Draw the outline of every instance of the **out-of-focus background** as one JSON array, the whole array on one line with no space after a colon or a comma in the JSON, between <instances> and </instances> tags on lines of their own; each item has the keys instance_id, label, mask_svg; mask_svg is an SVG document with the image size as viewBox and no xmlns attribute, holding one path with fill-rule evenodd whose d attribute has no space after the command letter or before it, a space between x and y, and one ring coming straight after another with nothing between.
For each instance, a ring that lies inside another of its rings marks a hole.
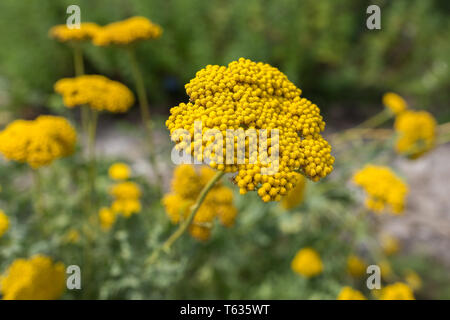
<instances>
[{"instance_id":1,"label":"out-of-focus background","mask_svg":"<svg viewBox=\"0 0 450 320\"><path fill-rule=\"evenodd\" d=\"M164 122L168 117L170 108L188 99L183 86L202 68L209 64L225 65L241 57L270 64L280 69L311 100L319 106L327 124L326 135L355 125L382 110L381 97L385 92L392 91L401 94L413 108L430 111L440 124L450 121L450 2L446 0L368 0L278 0L165 0L29 1L1 0L0 8L0 129L16 118L32 119L43 113L61 114L77 121L79 114L64 107L61 97L54 92L53 85L58 79L74 76L73 56L68 47L50 38L47 33L52 26L65 23L67 6L74 4L80 5L82 22L93 22L102 25L136 15L143 16L162 26L163 34L160 39L139 43L136 54L143 72L155 127L159 165L156 169L148 164L142 140L143 131L134 124L140 124L139 108L135 106L125 115L101 115L96 151L107 160L99 164L100 188L107 190L106 166L117 160L128 162L143 181L151 181L157 172L163 176L164 190L169 190L174 165L169 160L171 144ZM237 203L246 215L236 229L222 231L207 245L185 244L187 258L180 253L148 275L156 278L145 284L131 259L148 253L145 248L133 249L133 241L144 242L143 230L132 232L136 224L115 234L113 247L102 250L98 257L110 257L119 251L121 260L111 263L112 269L98 276L99 289L94 298L331 298L345 282L338 271L349 251L325 235L319 246L328 247L328 257L333 263L329 282L303 282L294 286L289 263L298 246L287 249L295 232L303 232L306 223L327 214L327 207L349 200L337 192L328 203L317 193L319 188L310 183L311 202L285 216L274 204L266 219L261 214L270 210L255 199L251 209L236 192ZM385 218L381 230L395 235L402 243L402 253L393 264L414 267L429 284L418 296L424 298L450 298L450 207L448 182L450 178L450 146L445 143L426 156L415 161L393 156L389 163L400 171L411 189L404 218ZM86 44L84 48L86 74L103 74L134 89L128 58L124 52L115 48L101 48ZM0 193L8 209L22 212L30 209L19 190ZM4 162L0 162L0 186L12 181L26 190L27 182L18 168L14 176ZM373 3L381 7L381 30L368 30L366 8ZM296 244L308 245L321 238L312 226ZM74 206L75 198L65 204L54 194L47 197L55 209ZM9 248L2 266L25 251L18 245ZM152 241L162 240L170 228L168 223L155 231ZM64 257L63 249L42 242L33 252L45 248ZM156 196L148 196L149 211L162 211ZM350 161L362 161L354 169L362 166L370 157L359 154ZM51 178L58 177L57 173L48 173L47 191L52 189ZM15 234L16 239L25 238L26 230ZM303 211L313 211L312 217L304 218ZM322 232L334 228L325 223ZM64 170L65 163L57 166L57 172ZM65 226L69 223L63 219L57 223Z\"/></svg>"}]
</instances>

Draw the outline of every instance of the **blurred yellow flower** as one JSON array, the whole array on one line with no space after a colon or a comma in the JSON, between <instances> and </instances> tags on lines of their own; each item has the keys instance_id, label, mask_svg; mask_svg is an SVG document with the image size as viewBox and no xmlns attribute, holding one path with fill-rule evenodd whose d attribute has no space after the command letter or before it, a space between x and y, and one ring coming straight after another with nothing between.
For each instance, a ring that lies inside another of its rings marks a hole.
<instances>
[{"instance_id":1,"label":"blurred yellow flower","mask_svg":"<svg viewBox=\"0 0 450 320\"><path fill-rule=\"evenodd\" d=\"M126 182L120 182L112 186L110 190L110 195L114 197L116 199L125 200L132 199L136 199L140 198L141 194L141 191L139 187L135 182L128 181Z\"/></svg>"},{"instance_id":2,"label":"blurred yellow flower","mask_svg":"<svg viewBox=\"0 0 450 320\"><path fill-rule=\"evenodd\" d=\"M71 243L77 243L79 241L80 237L80 233L75 229L71 229L66 233L65 237L65 241Z\"/></svg>"},{"instance_id":3,"label":"blurred yellow flower","mask_svg":"<svg viewBox=\"0 0 450 320\"><path fill-rule=\"evenodd\" d=\"M281 200L281 204L284 209L288 210L296 207L303 201L306 183L306 179L303 175L296 173L297 179L295 185L295 187L286 194L288 195L283 196Z\"/></svg>"},{"instance_id":4,"label":"blurred yellow flower","mask_svg":"<svg viewBox=\"0 0 450 320\"><path fill-rule=\"evenodd\" d=\"M0 132L0 151L7 159L19 162L25 162L35 169L49 164L56 159L68 156L74 152L77 137L75 129L71 125L65 118L56 116L43 115L33 120L16 120L9 124L4 130Z\"/></svg>"},{"instance_id":5,"label":"blurred yellow flower","mask_svg":"<svg viewBox=\"0 0 450 320\"><path fill-rule=\"evenodd\" d=\"M307 247L302 249L297 252L294 258L291 263L291 267L293 271L303 276L308 278L316 276L323 272L323 264L321 259L318 253L312 248Z\"/></svg>"},{"instance_id":6,"label":"blurred yellow flower","mask_svg":"<svg viewBox=\"0 0 450 320\"><path fill-rule=\"evenodd\" d=\"M354 174L353 179L354 183L365 190L368 196L366 200L366 207L378 213L388 210L394 214L402 214L404 209L405 201L408 191L408 187L389 167L370 165L366 165L365 167Z\"/></svg>"},{"instance_id":7,"label":"blurred yellow flower","mask_svg":"<svg viewBox=\"0 0 450 320\"><path fill-rule=\"evenodd\" d=\"M9 220L8 216L4 213L4 211L0 209L0 238L4 235L9 228Z\"/></svg>"},{"instance_id":8,"label":"blurred yellow flower","mask_svg":"<svg viewBox=\"0 0 450 320\"><path fill-rule=\"evenodd\" d=\"M121 213L124 217L129 218L132 214L139 213L141 210L141 204L139 200L134 198L129 198L131 199L120 199L113 201L112 205L111 206L111 210L115 213Z\"/></svg>"},{"instance_id":9,"label":"blurred yellow flower","mask_svg":"<svg viewBox=\"0 0 450 320\"><path fill-rule=\"evenodd\" d=\"M367 300L367 298L358 290L352 288L348 286L346 286L342 288L337 298L337 300Z\"/></svg>"},{"instance_id":10,"label":"blurred yellow flower","mask_svg":"<svg viewBox=\"0 0 450 320\"><path fill-rule=\"evenodd\" d=\"M101 75L85 75L72 78L64 78L57 81L54 86L54 91L62 95L65 106L71 108L85 104L98 111L105 110L114 113L122 113L128 111L132 106L134 102L134 95L126 86L119 82L111 80Z\"/></svg>"},{"instance_id":11,"label":"blurred yellow flower","mask_svg":"<svg viewBox=\"0 0 450 320\"><path fill-rule=\"evenodd\" d=\"M416 291L421 289L422 285L422 280L420 276L415 271L411 270L407 270L405 274L405 280L406 282L413 291Z\"/></svg>"},{"instance_id":12,"label":"blurred yellow flower","mask_svg":"<svg viewBox=\"0 0 450 320\"><path fill-rule=\"evenodd\" d=\"M64 291L66 286L65 279L65 268L63 263L59 262L53 263L51 258L41 255L36 255L28 259L16 259L9 267L0 279L0 290L4 300L51 300L60 298Z\"/></svg>"},{"instance_id":13,"label":"blurred yellow flower","mask_svg":"<svg viewBox=\"0 0 450 320\"><path fill-rule=\"evenodd\" d=\"M155 39L160 37L162 33L162 28L145 17L136 16L128 19L108 24L95 33L93 41L94 44L99 46L114 45L127 45L138 41L150 39Z\"/></svg>"},{"instance_id":14,"label":"blurred yellow flower","mask_svg":"<svg viewBox=\"0 0 450 320\"><path fill-rule=\"evenodd\" d=\"M384 253L388 256L392 255L396 253L400 250L400 244L399 240L391 235L387 234L382 234L381 239L381 246L383 250Z\"/></svg>"},{"instance_id":15,"label":"blurred yellow flower","mask_svg":"<svg viewBox=\"0 0 450 320\"><path fill-rule=\"evenodd\" d=\"M114 180L127 180L130 176L131 172L130 168L127 164L119 162L115 163L109 167L108 173L110 178Z\"/></svg>"},{"instance_id":16,"label":"blurred yellow flower","mask_svg":"<svg viewBox=\"0 0 450 320\"><path fill-rule=\"evenodd\" d=\"M367 265L364 261L364 260L359 257L355 255L350 255L347 260L347 271L351 276L356 277L360 277L367 273L366 272Z\"/></svg>"},{"instance_id":17,"label":"blurred yellow flower","mask_svg":"<svg viewBox=\"0 0 450 320\"><path fill-rule=\"evenodd\" d=\"M392 276L392 268L390 263L386 260L380 260L382 261L378 262L378 266L380 267L381 275L382 278L386 280L390 279Z\"/></svg>"},{"instance_id":18,"label":"blurred yellow flower","mask_svg":"<svg viewBox=\"0 0 450 320\"><path fill-rule=\"evenodd\" d=\"M263 201L280 201L282 197L295 187L298 170L315 182L328 175L333 169L334 157L331 156L331 147L321 134L325 126L319 107L301 96L302 91L295 86L282 72L268 64L254 62L248 59L240 58L227 66L209 65L197 72L196 77L185 86L190 99L189 103L182 103L172 108L170 116L166 123L171 135L171 139L177 144L176 148L196 157L196 160L208 163L212 168L227 172L237 172L234 181L240 189L241 194L256 190ZM238 163L238 156L234 150L239 150L239 146L245 144L257 146L259 136L259 146L267 144L267 150L279 151L279 162L274 166L267 153L259 152L254 148L246 147L245 163ZM195 136L207 129L216 129L218 134L214 140L222 139L223 153L208 152L212 145L211 138L196 142ZM279 137L264 136L264 132L271 134L273 128L279 131ZM227 134L227 130L235 130L237 136L230 138ZM202 129L198 129L195 124L197 120L201 121ZM246 139L246 129L251 129Z\"/></svg>"},{"instance_id":19,"label":"blurred yellow flower","mask_svg":"<svg viewBox=\"0 0 450 320\"><path fill-rule=\"evenodd\" d=\"M187 217L192 206L199 195L202 189L214 175L216 171L206 166L202 166L197 172L193 166L187 165L180 165L174 171L174 176L172 180L172 192L164 196L162 201L168 216L173 223L179 223ZM229 227L234 224L237 211L233 204L233 192L227 187L218 182L210 191L194 217L193 221L189 228L189 233L195 238L199 240L207 240L210 236L213 223L216 217L222 225Z\"/></svg>"},{"instance_id":20,"label":"blurred yellow flower","mask_svg":"<svg viewBox=\"0 0 450 320\"><path fill-rule=\"evenodd\" d=\"M398 136L397 139L395 148L398 153L409 157L415 159L429 151L435 146L436 134L436 121L430 113L426 111L412 111L409 110L397 116L394 124L394 128Z\"/></svg>"},{"instance_id":21,"label":"blurred yellow flower","mask_svg":"<svg viewBox=\"0 0 450 320\"><path fill-rule=\"evenodd\" d=\"M415 300L414 295L412 290L409 286L405 284L400 282L395 283L387 286L382 289L379 298L381 300Z\"/></svg>"},{"instance_id":22,"label":"blurred yellow flower","mask_svg":"<svg viewBox=\"0 0 450 320\"><path fill-rule=\"evenodd\" d=\"M66 24L57 25L51 28L48 34L53 38L61 42L76 41L80 41L91 40L99 30L101 28L97 24L88 22L80 23L80 28L69 29Z\"/></svg>"},{"instance_id":23,"label":"blurred yellow flower","mask_svg":"<svg viewBox=\"0 0 450 320\"><path fill-rule=\"evenodd\" d=\"M389 93L384 94L382 100L384 105L396 115L400 114L402 112L408 108L406 101L398 94L391 92L387 92Z\"/></svg>"},{"instance_id":24,"label":"blurred yellow flower","mask_svg":"<svg viewBox=\"0 0 450 320\"><path fill-rule=\"evenodd\" d=\"M102 207L99 211L98 216L99 214L100 225L103 230L106 231L110 230L117 218L115 213L110 209L106 207Z\"/></svg>"}]
</instances>

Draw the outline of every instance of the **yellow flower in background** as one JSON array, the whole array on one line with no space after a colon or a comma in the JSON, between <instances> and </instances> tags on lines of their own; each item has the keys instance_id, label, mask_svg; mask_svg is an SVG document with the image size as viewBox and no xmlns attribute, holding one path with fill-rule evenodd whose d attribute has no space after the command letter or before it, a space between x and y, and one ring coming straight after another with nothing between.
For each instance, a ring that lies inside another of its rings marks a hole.
<instances>
[{"instance_id":1,"label":"yellow flower in background","mask_svg":"<svg viewBox=\"0 0 450 320\"><path fill-rule=\"evenodd\" d=\"M308 278L316 276L323 272L323 264L321 259L318 253L312 248L307 247L299 250L294 258L291 263L291 267L293 271L303 276Z\"/></svg>"},{"instance_id":2,"label":"yellow flower in background","mask_svg":"<svg viewBox=\"0 0 450 320\"><path fill-rule=\"evenodd\" d=\"M237 172L234 182L239 186L241 194L256 190L263 201L280 201L282 197L294 188L298 179L297 170L315 182L326 176L333 170L334 159L331 155L331 147L321 134L325 127L319 107L301 96L301 91L279 70L267 64L253 62L247 59L241 58L227 66L209 65L197 72L196 77L185 86L190 102L181 104L171 109L171 115L165 123L178 150L183 150L216 169L226 172ZM213 141L206 139L193 139L206 129L215 129L223 135L214 138L223 140L222 156L210 151ZM238 163L237 147L246 143L245 163ZM279 166L275 165L268 154L279 151ZM248 147L257 145L261 147L267 143L267 154ZM238 133L237 137L227 137L227 130L234 130ZM279 131L279 139L270 135L273 128ZM246 129L251 129L247 139L244 134ZM202 130L196 126L195 122L201 122ZM186 142L190 137L190 144ZM266 130L267 137L263 136Z\"/></svg>"},{"instance_id":3,"label":"yellow flower in background","mask_svg":"<svg viewBox=\"0 0 450 320\"><path fill-rule=\"evenodd\" d=\"M384 253L389 256L394 254L398 252L400 249L400 244L399 240L391 235L387 234L383 234L381 237L381 246L383 250Z\"/></svg>"},{"instance_id":4,"label":"yellow flower in background","mask_svg":"<svg viewBox=\"0 0 450 320\"><path fill-rule=\"evenodd\" d=\"M80 233L75 229L70 229L66 234L64 238L66 242L73 243L77 243L79 241L80 237Z\"/></svg>"},{"instance_id":5,"label":"yellow flower in background","mask_svg":"<svg viewBox=\"0 0 450 320\"><path fill-rule=\"evenodd\" d=\"M54 91L62 95L65 106L71 108L85 104L98 111L108 111L114 113L122 113L128 111L132 106L134 102L134 95L126 86L119 82L111 80L101 75L85 75L72 78L64 78L57 81L54 86Z\"/></svg>"},{"instance_id":6,"label":"yellow flower in background","mask_svg":"<svg viewBox=\"0 0 450 320\"><path fill-rule=\"evenodd\" d=\"M386 280L390 279L391 278L393 273L391 265L388 260L383 260L379 262L378 263L379 268L380 266L381 277Z\"/></svg>"},{"instance_id":7,"label":"yellow flower in background","mask_svg":"<svg viewBox=\"0 0 450 320\"><path fill-rule=\"evenodd\" d=\"M80 24L80 28L69 29L66 24L57 25L51 28L48 34L53 38L61 42L76 41L81 41L90 40L94 38L95 34L99 31L100 28L101 27L94 23L86 22Z\"/></svg>"},{"instance_id":8,"label":"yellow flower in background","mask_svg":"<svg viewBox=\"0 0 450 320\"><path fill-rule=\"evenodd\" d=\"M414 295L412 290L409 286L405 284L400 282L395 283L387 286L382 289L379 298L381 300L415 300Z\"/></svg>"},{"instance_id":9,"label":"yellow flower in background","mask_svg":"<svg viewBox=\"0 0 450 320\"><path fill-rule=\"evenodd\" d=\"M111 23L103 27L97 32L95 34L93 41L94 44L99 46L116 45L127 45L138 41L150 39L155 39L160 37L162 33L162 28L145 17L136 16L122 21Z\"/></svg>"},{"instance_id":10,"label":"yellow flower in background","mask_svg":"<svg viewBox=\"0 0 450 320\"><path fill-rule=\"evenodd\" d=\"M130 176L131 172L130 168L127 164L119 162L115 163L109 167L108 173L110 178L114 180L127 180Z\"/></svg>"},{"instance_id":11,"label":"yellow flower in background","mask_svg":"<svg viewBox=\"0 0 450 320\"><path fill-rule=\"evenodd\" d=\"M346 287L343 287L338 295L337 300L367 300L367 298L358 290L356 290L348 286L344 286Z\"/></svg>"},{"instance_id":12,"label":"yellow flower in background","mask_svg":"<svg viewBox=\"0 0 450 320\"><path fill-rule=\"evenodd\" d=\"M297 174L297 179L294 188L288 192L288 194L282 197L281 202L282 207L287 210L297 207L303 201L306 184L306 180L304 176L300 174Z\"/></svg>"},{"instance_id":13,"label":"yellow flower in background","mask_svg":"<svg viewBox=\"0 0 450 320\"><path fill-rule=\"evenodd\" d=\"M402 214L404 209L408 187L390 168L383 166L378 166L369 164L354 174L353 179L354 183L364 189L367 193L366 206L375 212L380 213L384 211L389 211L394 214Z\"/></svg>"},{"instance_id":14,"label":"yellow flower in background","mask_svg":"<svg viewBox=\"0 0 450 320\"><path fill-rule=\"evenodd\" d=\"M66 287L65 277L65 268L63 263L59 262L54 263L51 258L41 255L36 255L28 259L16 259L9 267L0 279L0 290L4 300L53 300L61 297Z\"/></svg>"},{"instance_id":15,"label":"yellow flower in background","mask_svg":"<svg viewBox=\"0 0 450 320\"><path fill-rule=\"evenodd\" d=\"M4 213L4 211L0 209L0 238L4 235L9 228L9 220L8 216Z\"/></svg>"},{"instance_id":16,"label":"yellow flower in background","mask_svg":"<svg viewBox=\"0 0 450 320\"><path fill-rule=\"evenodd\" d=\"M399 114L408 108L408 106L406 102L401 96L397 94L392 92L387 92L389 93L384 94L382 100L384 105L397 116Z\"/></svg>"},{"instance_id":17,"label":"yellow flower in background","mask_svg":"<svg viewBox=\"0 0 450 320\"><path fill-rule=\"evenodd\" d=\"M114 197L116 199L124 200L131 199L137 199L141 197L141 191L139 185L134 182L128 181L126 182L121 182L114 185L112 187L110 190L110 195Z\"/></svg>"},{"instance_id":18,"label":"yellow flower in background","mask_svg":"<svg viewBox=\"0 0 450 320\"><path fill-rule=\"evenodd\" d=\"M364 261L364 260L359 257L355 255L350 255L347 260L347 270L350 275L354 277L360 277L366 274L366 271L367 265Z\"/></svg>"},{"instance_id":19,"label":"yellow flower in background","mask_svg":"<svg viewBox=\"0 0 450 320\"><path fill-rule=\"evenodd\" d=\"M422 285L422 280L420 276L415 271L411 270L407 270L405 274L405 281L413 291L416 291L421 289Z\"/></svg>"},{"instance_id":20,"label":"yellow flower in background","mask_svg":"<svg viewBox=\"0 0 450 320\"><path fill-rule=\"evenodd\" d=\"M194 204L202 189L215 174L214 170L206 166L202 166L198 171L195 167L188 165L180 165L174 171L174 176L172 180L172 192L163 197L162 202L171 221L176 224L187 218L191 207ZM189 233L195 238L203 241L209 239L214 220L216 217L222 225L229 227L234 224L237 213L237 211L233 204L233 195L232 190L218 182L210 191L194 217L193 221L189 228Z\"/></svg>"},{"instance_id":21,"label":"yellow flower in background","mask_svg":"<svg viewBox=\"0 0 450 320\"><path fill-rule=\"evenodd\" d=\"M100 225L103 230L106 231L110 230L116 220L116 215L111 209L106 207L102 207L99 211L98 216L99 214Z\"/></svg>"},{"instance_id":22,"label":"yellow flower in background","mask_svg":"<svg viewBox=\"0 0 450 320\"><path fill-rule=\"evenodd\" d=\"M132 198L128 199L121 199L113 201L113 202L111 206L111 210L115 213L121 213L124 217L129 218L132 214L139 213L141 210L141 204L139 200L137 199Z\"/></svg>"},{"instance_id":23,"label":"yellow flower in background","mask_svg":"<svg viewBox=\"0 0 450 320\"><path fill-rule=\"evenodd\" d=\"M436 134L436 129L437 123L433 116L428 111L411 111L409 110L397 116L394 124L394 128L398 136L397 139L395 148L398 153L409 157L414 160L429 151L435 146Z\"/></svg>"},{"instance_id":24,"label":"yellow flower in background","mask_svg":"<svg viewBox=\"0 0 450 320\"><path fill-rule=\"evenodd\" d=\"M0 132L0 151L6 159L29 164L34 169L47 165L56 159L68 156L74 152L77 138L75 129L72 126L65 118L56 116L43 115L33 120L16 120L9 124L4 130Z\"/></svg>"}]
</instances>

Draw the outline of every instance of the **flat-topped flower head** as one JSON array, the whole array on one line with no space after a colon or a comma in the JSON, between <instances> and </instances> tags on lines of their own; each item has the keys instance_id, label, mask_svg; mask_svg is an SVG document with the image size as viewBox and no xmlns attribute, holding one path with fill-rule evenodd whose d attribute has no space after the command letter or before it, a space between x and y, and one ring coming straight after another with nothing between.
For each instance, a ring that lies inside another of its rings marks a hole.
<instances>
[{"instance_id":1,"label":"flat-topped flower head","mask_svg":"<svg viewBox=\"0 0 450 320\"><path fill-rule=\"evenodd\" d=\"M178 150L182 150L193 156L196 161L207 163L213 168L226 172L237 172L235 183L239 186L241 194L255 190L264 201L278 201L296 185L298 171L314 181L327 176L333 169L334 158L330 155L331 147L321 134L325 127L319 108L313 103L301 96L301 91L279 70L267 64L253 62L247 59L241 58L226 66L210 65L196 73L196 77L185 86L190 99L189 103L182 103L171 109L171 115L165 123ZM243 151L240 146L246 146Z\"/></svg>"},{"instance_id":2,"label":"flat-topped flower head","mask_svg":"<svg viewBox=\"0 0 450 320\"><path fill-rule=\"evenodd\" d=\"M92 40L101 27L97 25L98 24L87 22L80 24L80 28L74 28L70 29L66 24L57 25L53 27L49 30L49 36L61 42L76 42Z\"/></svg>"},{"instance_id":3,"label":"flat-topped flower head","mask_svg":"<svg viewBox=\"0 0 450 320\"><path fill-rule=\"evenodd\" d=\"M193 204L194 204L202 189L211 179L214 175L214 170L206 166L202 166L198 171L195 167L188 165L180 165L175 169L172 184L172 192L165 195L162 201L168 216L173 223L179 223L187 217ZM219 220L223 226L230 227L234 224L237 213L237 211L233 204L233 195L232 190L218 182L208 193L205 199L194 217L189 229L191 236L199 240L205 240L209 239L215 218Z\"/></svg>"},{"instance_id":4,"label":"flat-topped flower head","mask_svg":"<svg viewBox=\"0 0 450 320\"><path fill-rule=\"evenodd\" d=\"M64 291L66 286L66 277L64 264L60 262L53 262L51 258L41 255L36 255L28 259L16 259L0 278L0 292L5 300L52 300L60 298Z\"/></svg>"},{"instance_id":5,"label":"flat-topped flower head","mask_svg":"<svg viewBox=\"0 0 450 320\"><path fill-rule=\"evenodd\" d=\"M6 159L29 164L34 169L47 165L56 159L68 156L74 152L76 141L76 131L68 121L64 118L56 116L43 115L33 120L17 120L8 125L0 134L0 151Z\"/></svg>"},{"instance_id":6,"label":"flat-topped flower head","mask_svg":"<svg viewBox=\"0 0 450 320\"><path fill-rule=\"evenodd\" d=\"M412 290L407 284L399 282L390 285L388 285L382 289L379 298L381 300L415 300L414 295Z\"/></svg>"},{"instance_id":7,"label":"flat-topped flower head","mask_svg":"<svg viewBox=\"0 0 450 320\"><path fill-rule=\"evenodd\" d=\"M116 180L126 180L130 177L131 171L130 167L126 164L124 163L118 162L111 165L108 170L108 174L111 179Z\"/></svg>"},{"instance_id":8,"label":"flat-topped flower head","mask_svg":"<svg viewBox=\"0 0 450 320\"><path fill-rule=\"evenodd\" d=\"M54 86L54 91L62 95L65 106L71 108L85 104L98 111L108 111L114 113L122 113L127 111L131 108L135 101L133 93L124 85L120 82L114 81L100 75L85 75L72 78L64 78L57 81Z\"/></svg>"},{"instance_id":9,"label":"flat-topped flower head","mask_svg":"<svg viewBox=\"0 0 450 320\"><path fill-rule=\"evenodd\" d=\"M96 33L92 43L99 46L116 45L127 45L139 41L159 38L161 35L163 30L160 26L152 22L148 18L137 16L131 18L109 24L103 27Z\"/></svg>"},{"instance_id":10,"label":"flat-topped flower head","mask_svg":"<svg viewBox=\"0 0 450 320\"><path fill-rule=\"evenodd\" d=\"M410 158L415 159L429 151L435 146L436 134L436 121L430 113L426 111L416 111L408 110L397 116L394 125L395 130L398 135L395 148L398 153L409 157Z\"/></svg>"},{"instance_id":11,"label":"flat-topped flower head","mask_svg":"<svg viewBox=\"0 0 450 320\"><path fill-rule=\"evenodd\" d=\"M317 251L312 248L307 247L302 249L297 252L294 258L291 263L291 267L293 271L307 278L310 278L318 275L322 273L323 269L323 264L320 256Z\"/></svg>"},{"instance_id":12,"label":"flat-topped flower head","mask_svg":"<svg viewBox=\"0 0 450 320\"><path fill-rule=\"evenodd\" d=\"M9 228L9 220L8 216L4 213L4 211L0 209L0 238L6 233Z\"/></svg>"},{"instance_id":13,"label":"flat-topped flower head","mask_svg":"<svg viewBox=\"0 0 450 320\"><path fill-rule=\"evenodd\" d=\"M392 92L387 92L389 93L384 94L382 100L385 107L389 109L393 114L397 115L406 110L408 106L406 102L401 96L397 94Z\"/></svg>"},{"instance_id":14,"label":"flat-topped flower head","mask_svg":"<svg viewBox=\"0 0 450 320\"><path fill-rule=\"evenodd\" d=\"M338 295L337 300L367 300L367 298L358 290L352 288L348 286L346 286L342 288Z\"/></svg>"},{"instance_id":15,"label":"flat-topped flower head","mask_svg":"<svg viewBox=\"0 0 450 320\"><path fill-rule=\"evenodd\" d=\"M364 189L367 193L366 206L375 212L380 213L385 211L389 211L394 214L402 214L404 209L406 198L408 191L408 186L389 168L384 166L366 165L364 168L354 174L353 179L354 183Z\"/></svg>"}]
</instances>

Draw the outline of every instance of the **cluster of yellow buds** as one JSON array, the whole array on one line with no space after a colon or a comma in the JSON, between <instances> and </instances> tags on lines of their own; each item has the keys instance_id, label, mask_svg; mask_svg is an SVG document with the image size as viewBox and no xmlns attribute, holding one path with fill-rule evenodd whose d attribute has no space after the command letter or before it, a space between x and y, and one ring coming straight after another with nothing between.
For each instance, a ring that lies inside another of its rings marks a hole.
<instances>
[{"instance_id":1,"label":"cluster of yellow buds","mask_svg":"<svg viewBox=\"0 0 450 320\"><path fill-rule=\"evenodd\" d=\"M94 23L87 22L85 23L81 23L79 28L70 28L65 24L57 25L51 28L48 34L53 38L61 42L66 42L75 41L73 42L92 40L97 33L101 27Z\"/></svg>"},{"instance_id":2,"label":"cluster of yellow buds","mask_svg":"<svg viewBox=\"0 0 450 320\"><path fill-rule=\"evenodd\" d=\"M71 108L85 104L98 111L104 110L115 113L122 113L131 108L134 102L134 95L126 86L119 82L111 80L101 75L84 75L72 78L64 78L57 81L54 86L54 90L58 93L62 95L65 106Z\"/></svg>"},{"instance_id":3,"label":"cluster of yellow buds","mask_svg":"<svg viewBox=\"0 0 450 320\"><path fill-rule=\"evenodd\" d=\"M337 300L367 300L367 298L358 290L352 288L348 286L346 286L342 288L338 295Z\"/></svg>"},{"instance_id":4,"label":"cluster of yellow buds","mask_svg":"<svg viewBox=\"0 0 450 320\"><path fill-rule=\"evenodd\" d=\"M366 165L364 168L354 174L353 179L354 183L364 189L367 193L366 206L370 209L378 213L388 209L394 214L402 214L404 209L405 199L408 192L408 186L389 168L384 166Z\"/></svg>"},{"instance_id":5,"label":"cluster of yellow buds","mask_svg":"<svg viewBox=\"0 0 450 320\"><path fill-rule=\"evenodd\" d=\"M33 168L38 168L50 164L53 160L67 156L73 153L76 142L76 131L65 118L56 116L43 115L33 120L16 120L9 124L0 134L0 151L7 159L28 164Z\"/></svg>"},{"instance_id":6,"label":"cluster of yellow buds","mask_svg":"<svg viewBox=\"0 0 450 320\"><path fill-rule=\"evenodd\" d=\"M302 175L298 173L297 174L297 180L295 184L295 187L289 191L287 195L283 196L281 200L281 204L284 209L289 210L294 208L298 206L303 200L305 191L306 183L306 178Z\"/></svg>"},{"instance_id":7,"label":"cluster of yellow buds","mask_svg":"<svg viewBox=\"0 0 450 320\"><path fill-rule=\"evenodd\" d=\"M323 269L323 265L322 261L318 252L312 248L307 247L298 251L295 256L291 263L291 267L293 271L307 278L310 278L318 275L322 273Z\"/></svg>"},{"instance_id":8,"label":"cluster of yellow buds","mask_svg":"<svg viewBox=\"0 0 450 320\"><path fill-rule=\"evenodd\" d=\"M347 271L351 276L356 278L361 277L366 274L366 271L367 265L363 259L356 255L350 255L347 260Z\"/></svg>"},{"instance_id":9,"label":"cluster of yellow buds","mask_svg":"<svg viewBox=\"0 0 450 320\"><path fill-rule=\"evenodd\" d=\"M207 166L201 166L197 172L195 167L190 165L180 165L174 171L174 176L172 180L172 193L166 194L162 201L166 209L167 214L173 223L179 223L186 219L191 209L204 186L213 178L215 171ZM199 240L207 240L210 236L214 220L217 217L221 224L228 227L233 225L237 214L237 211L233 204L233 194L231 189L219 183L217 183L209 192L194 217L189 229L190 234L195 238Z\"/></svg>"},{"instance_id":10,"label":"cluster of yellow buds","mask_svg":"<svg viewBox=\"0 0 450 320\"><path fill-rule=\"evenodd\" d=\"M381 290L379 297L380 300L415 300L414 295L412 290L407 284L400 282L396 282L396 283L389 285L388 285L382 289Z\"/></svg>"},{"instance_id":11,"label":"cluster of yellow buds","mask_svg":"<svg viewBox=\"0 0 450 320\"><path fill-rule=\"evenodd\" d=\"M65 275L65 268L63 263L59 262L54 263L51 258L41 255L36 255L28 259L15 259L6 271L0 278L0 291L4 300L51 300L61 298L66 286Z\"/></svg>"},{"instance_id":12,"label":"cluster of yellow buds","mask_svg":"<svg viewBox=\"0 0 450 320\"><path fill-rule=\"evenodd\" d=\"M407 109L408 107L407 103L401 96L397 94L392 92L387 92L389 93L384 94L382 100L382 101L386 108L387 108L395 115L397 115L401 113Z\"/></svg>"},{"instance_id":13,"label":"cluster of yellow buds","mask_svg":"<svg viewBox=\"0 0 450 320\"><path fill-rule=\"evenodd\" d=\"M145 17L135 16L127 19L109 24L100 28L95 34L93 41L94 44L99 46L116 45L128 45L140 41L150 39L155 39L160 37L162 33L162 28Z\"/></svg>"},{"instance_id":14,"label":"cluster of yellow buds","mask_svg":"<svg viewBox=\"0 0 450 320\"><path fill-rule=\"evenodd\" d=\"M4 235L9 228L9 220L8 216L4 213L4 211L0 209L0 238Z\"/></svg>"},{"instance_id":15,"label":"cluster of yellow buds","mask_svg":"<svg viewBox=\"0 0 450 320\"><path fill-rule=\"evenodd\" d=\"M397 116L394 125L395 130L398 136L396 143L396 151L413 159L417 158L430 150L434 147L436 138L436 121L430 113L426 111L416 111L408 110L403 112Z\"/></svg>"},{"instance_id":16,"label":"cluster of yellow buds","mask_svg":"<svg viewBox=\"0 0 450 320\"><path fill-rule=\"evenodd\" d=\"M233 181L239 186L241 194L257 189L260 197L265 201L278 201L292 189L298 180L298 171L314 181L328 175L333 169L334 158L330 155L331 147L321 135L325 125L317 105L302 97L301 92L283 73L268 64L254 62L247 59L242 58L232 62L227 66L209 65L197 73L195 78L186 85L186 91L190 98L190 102L181 104L171 109L171 115L166 122L173 141L177 143L177 149L194 156L196 161L202 161L221 171L238 173ZM245 150L238 154L243 145Z\"/></svg>"}]
</instances>

